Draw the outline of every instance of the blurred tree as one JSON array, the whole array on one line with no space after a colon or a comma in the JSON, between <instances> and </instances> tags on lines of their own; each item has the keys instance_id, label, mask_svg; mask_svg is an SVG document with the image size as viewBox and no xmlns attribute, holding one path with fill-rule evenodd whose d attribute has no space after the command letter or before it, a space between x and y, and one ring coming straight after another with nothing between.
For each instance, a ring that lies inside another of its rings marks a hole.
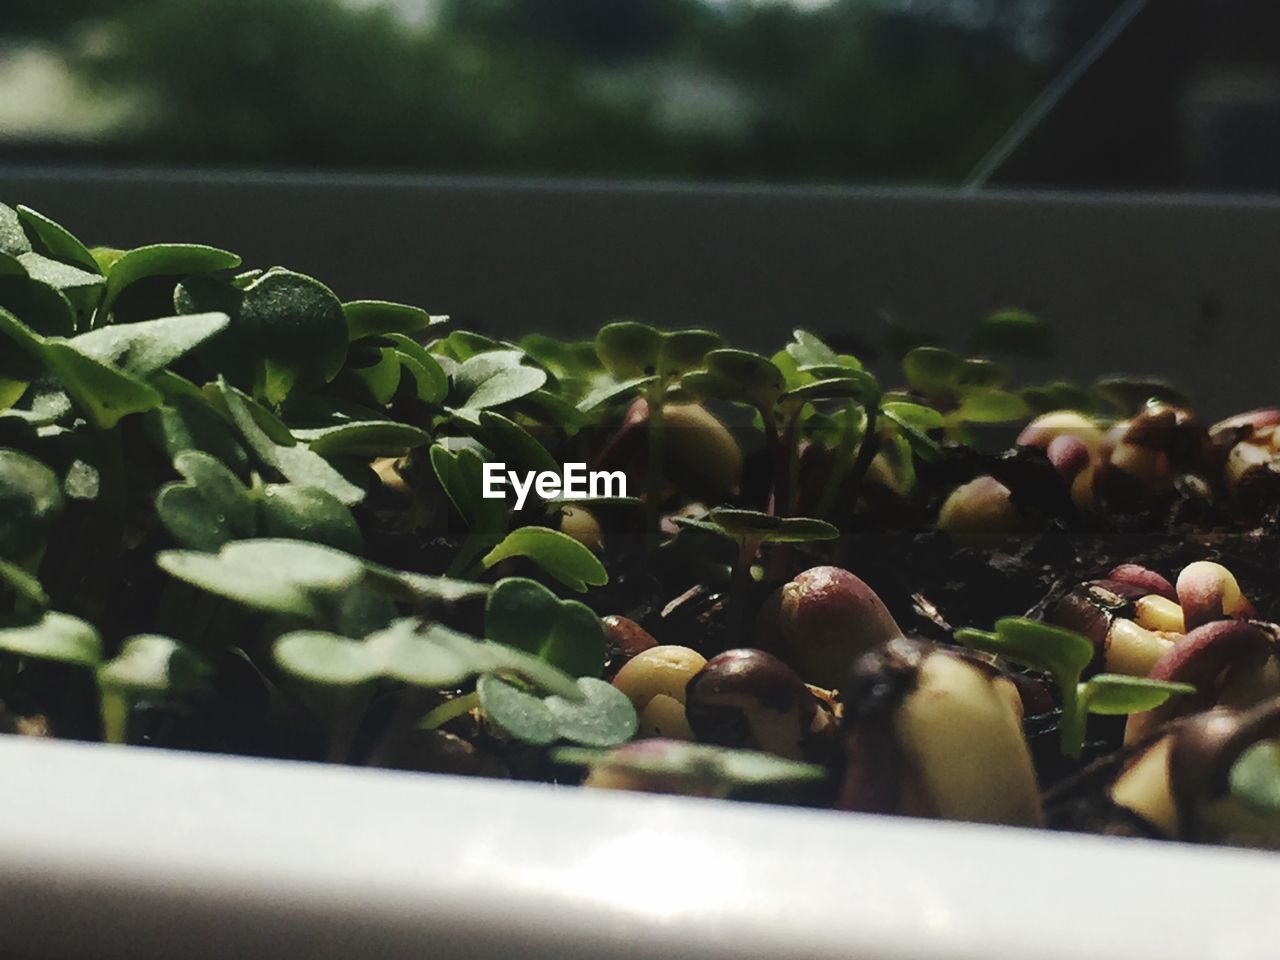
<instances>
[{"instance_id":1,"label":"blurred tree","mask_svg":"<svg viewBox=\"0 0 1280 960\"><path fill-rule=\"evenodd\" d=\"M901 0L842 0L816 7L750 0L442 0L430 25L409 27L388 7L354 7L331 0L96 0L111 7L111 30L78 63L98 88L133 91L145 107L101 149L106 156L151 162L513 173L805 180L958 180L1037 89L1044 73L1011 36L1010 16L1037 0L982 0L976 19L974 0L948 0L950 15L909 13Z\"/></svg>"},{"instance_id":2,"label":"blurred tree","mask_svg":"<svg viewBox=\"0 0 1280 960\"><path fill-rule=\"evenodd\" d=\"M645 2L602 2L598 0L448 0L441 14L441 23L458 30L532 44L549 43L593 61L613 62L658 54L678 44L711 15L702 0L649 0Z\"/></svg>"}]
</instances>

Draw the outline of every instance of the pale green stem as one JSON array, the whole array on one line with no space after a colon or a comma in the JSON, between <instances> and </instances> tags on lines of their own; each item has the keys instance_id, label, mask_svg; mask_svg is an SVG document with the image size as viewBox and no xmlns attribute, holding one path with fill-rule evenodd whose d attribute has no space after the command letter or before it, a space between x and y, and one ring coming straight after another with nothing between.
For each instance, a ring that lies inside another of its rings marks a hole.
<instances>
[{"instance_id":1,"label":"pale green stem","mask_svg":"<svg viewBox=\"0 0 1280 960\"><path fill-rule=\"evenodd\" d=\"M649 535L655 546L658 540L661 515L662 496L665 488L665 435L663 403L665 399L666 385L664 379L660 378L649 390L647 399L649 408L648 441L648 467L646 507Z\"/></svg>"},{"instance_id":2,"label":"pale green stem","mask_svg":"<svg viewBox=\"0 0 1280 960\"><path fill-rule=\"evenodd\" d=\"M104 742L114 744L125 744L127 740L128 723L131 705L130 697L122 690L109 686L100 686L100 709Z\"/></svg>"},{"instance_id":3,"label":"pale green stem","mask_svg":"<svg viewBox=\"0 0 1280 960\"><path fill-rule=\"evenodd\" d=\"M436 729L448 722L468 712L481 706L480 698L478 692L473 692L462 696L455 697L436 707L426 714L418 724L419 729L429 730Z\"/></svg>"}]
</instances>

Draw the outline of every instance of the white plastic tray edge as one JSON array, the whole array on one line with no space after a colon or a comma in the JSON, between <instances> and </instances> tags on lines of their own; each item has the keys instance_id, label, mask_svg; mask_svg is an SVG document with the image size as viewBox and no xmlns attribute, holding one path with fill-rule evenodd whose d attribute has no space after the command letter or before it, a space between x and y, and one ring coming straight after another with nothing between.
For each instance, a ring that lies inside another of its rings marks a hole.
<instances>
[{"instance_id":1,"label":"white plastic tray edge","mask_svg":"<svg viewBox=\"0 0 1280 960\"><path fill-rule=\"evenodd\" d=\"M0 737L0 957L63 960L249 958L565 958L677 957L1037 960L1276 958L1275 915L1264 903L1280 894L1280 858L1266 854L673 798L642 796L147 750Z\"/></svg>"}]
</instances>

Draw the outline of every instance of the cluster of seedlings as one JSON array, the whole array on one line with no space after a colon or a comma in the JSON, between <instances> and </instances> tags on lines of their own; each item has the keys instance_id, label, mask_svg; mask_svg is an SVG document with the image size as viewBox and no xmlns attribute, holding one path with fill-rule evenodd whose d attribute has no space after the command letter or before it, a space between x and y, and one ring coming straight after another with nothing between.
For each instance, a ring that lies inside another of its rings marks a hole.
<instances>
[{"instance_id":1,"label":"cluster of seedlings","mask_svg":"<svg viewBox=\"0 0 1280 960\"><path fill-rule=\"evenodd\" d=\"M493 339L413 307L376 300L343 301L316 279L285 269L244 270L234 253L189 243L93 250L32 209L0 207L0 724L11 734L129 743L951 819L1263 846L1280 843L1280 629L1268 620L1279 598L1280 410L1260 410L1204 426L1168 385L1138 378L1017 386L999 357L1044 351L1047 329L1016 310L984 319L965 354L930 344L904 345L890 390L856 358L801 330L773 356L732 348L710 330L662 331L635 321L609 323L589 342ZM487 496L486 463L534 474L580 463L625 479L628 495L569 499L538 487L517 498Z\"/></svg>"}]
</instances>

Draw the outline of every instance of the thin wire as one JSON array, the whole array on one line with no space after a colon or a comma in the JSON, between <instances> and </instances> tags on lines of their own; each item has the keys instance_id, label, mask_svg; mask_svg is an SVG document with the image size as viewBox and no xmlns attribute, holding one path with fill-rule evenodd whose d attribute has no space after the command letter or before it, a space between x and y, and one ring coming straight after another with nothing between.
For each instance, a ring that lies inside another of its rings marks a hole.
<instances>
[{"instance_id":1,"label":"thin wire","mask_svg":"<svg viewBox=\"0 0 1280 960\"><path fill-rule=\"evenodd\" d=\"M1148 5L1149 0L1126 0L1054 78L981 159L963 183L963 190L969 194L981 190L1012 154L1032 133L1070 90Z\"/></svg>"}]
</instances>

